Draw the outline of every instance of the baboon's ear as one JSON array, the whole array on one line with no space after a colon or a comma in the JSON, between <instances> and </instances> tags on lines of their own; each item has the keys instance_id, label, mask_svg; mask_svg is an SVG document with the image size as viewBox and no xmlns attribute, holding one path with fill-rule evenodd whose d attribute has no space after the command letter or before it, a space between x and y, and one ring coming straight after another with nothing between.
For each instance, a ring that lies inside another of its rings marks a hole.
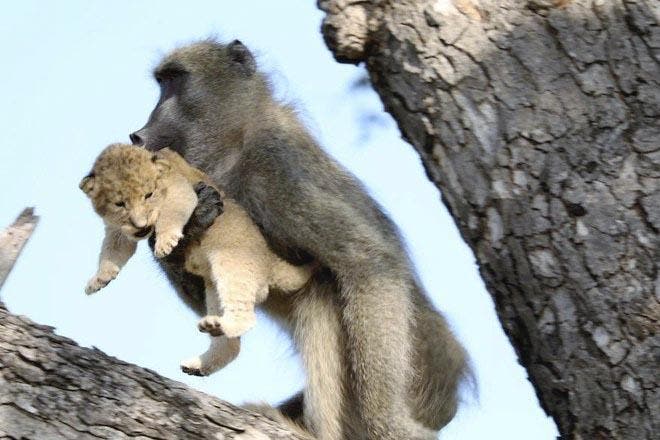
<instances>
[{"instance_id":1,"label":"baboon's ear","mask_svg":"<svg viewBox=\"0 0 660 440\"><path fill-rule=\"evenodd\" d=\"M84 177L79 184L79 188L84 192L89 195L92 190L94 189L95 177L94 173L92 171L91 173Z\"/></svg>"},{"instance_id":2,"label":"baboon's ear","mask_svg":"<svg viewBox=\"0 0 660 440\"><path fill-rule=\"evenodd\" d=\"M155 164L157 169L161 172L165 172L171 169L171 165L169 161L157 153L153 154L151 159L154 164Z\"/></svg>"},{"instance_id":3,"label":"baboon's ear","mask_svg":"<svg viewBox=\"0 0 660 440\"><path fill-rule=\"evenodd\" d=\"M247 76L252 76L256 71L256 62L253 55L247 47L239 40L233 40L227 47L230 61L237 67L239 68L241 72Z\"/></svg>"}]
</instances>

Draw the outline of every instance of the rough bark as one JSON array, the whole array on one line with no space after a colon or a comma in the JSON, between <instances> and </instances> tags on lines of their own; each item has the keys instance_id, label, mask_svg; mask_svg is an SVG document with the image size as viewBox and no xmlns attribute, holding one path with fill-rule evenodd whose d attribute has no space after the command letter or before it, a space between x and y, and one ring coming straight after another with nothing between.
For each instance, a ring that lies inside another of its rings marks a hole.
<instances>
[{"instance_id":1,"label":"rough bark","mask_svg":"<svg viewBox=\"0 0 660 440\"><path fill-rule=\"evenodd\" d=\"M162 377L154 372L115 359L98 350L79 347L71 340L54 334L52 328L36 324L25 318L11 315L0 302L0 439L173 439L232 439L249 440L302 439L266 418L188 388L182 384Z\"/></svg>"},{"instance_id":2,"label":"rough bark","mask_svg":"<svg viewBox=\"0 0 660 440\"><path fill-rule=\"evenodd\" d=\"M38 222L38 216L34 215L34 208L25 208L17 218L16 221L0 233L0 290L14 265L24 246L27 242L35 228Z\"/></svg>"},{"instance_id":3,"label":"rough bark","mask_svg":"<svg viewBox=\"0 0 660 440\"><path fill-rule=\"evenodd\" d=\"M495 302L499 318L531 380L544 409L553 416L564 439L652 439L660 432L659 358L660 279L658 274L660 215L660 2L649 0L482 0L319 0L319 7L327 13L322 28L327 43L340 62L365 62L373 84L404 136L420 154L430 179L437 185L463 236L476 255L482 276Z\"/></svg>"}]
</instances>

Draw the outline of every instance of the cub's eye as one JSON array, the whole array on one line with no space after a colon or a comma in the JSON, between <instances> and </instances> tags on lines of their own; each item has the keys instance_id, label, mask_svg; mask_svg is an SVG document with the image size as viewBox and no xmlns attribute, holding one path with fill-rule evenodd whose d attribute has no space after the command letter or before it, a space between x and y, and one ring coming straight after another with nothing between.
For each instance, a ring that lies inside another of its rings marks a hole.
<instances>
[{"instance_id":1,"label":"cub's eye","mask_svg":"<svg viewBox=\"0 0 660 440\"><path fill-rule=\"evenodd\" d=\"M115 205L118 207L125 207L125 202L121 201L120 202L116 202Z\"/></svg>"},{"instance_id":2,"label":"cub's eye","mask_svg":"<svg viewBox=\"0 0 660 440\"><path fill-rule=\"evenodd\" d=\"M145 194L144 199L145 197L145 200L150 198L153 194L153 192L148 192L150 193Z\"/></svg>"}]
</instances>

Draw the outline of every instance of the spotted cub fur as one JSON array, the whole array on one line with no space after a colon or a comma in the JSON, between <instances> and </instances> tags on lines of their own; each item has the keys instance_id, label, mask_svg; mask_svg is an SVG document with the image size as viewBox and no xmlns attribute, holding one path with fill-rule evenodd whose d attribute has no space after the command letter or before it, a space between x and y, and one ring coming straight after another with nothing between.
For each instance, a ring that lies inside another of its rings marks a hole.
<instances>
[{"instance_id":1,"label":"spotted cub fur","mask_svg":"<svg viewBox=\"0 0 660 440\"><path fill-rule=\"evenodd\" d=\"M105 236L102 246L97 273L90 279L85 290L88 295L104 287L117 276L121 268L135 252L137 241L155 234L154 255L159 258L167 256L183 236L183 229L197 204L197 196L193 188L199 181L214 186L208 176L191 166L178 154L166 148L155 153L136 146L121 144L113 144L103 150L97 159L90 174L81 180L80 187L91 199L94 209L102 218L105 224ZM198 324L199 330L212 336L210 349L202 355L183 362L182 369L189 374L208 375L223 367L237 356L240 348L240 336L256 324L255 305L265 301L270 288L290 293L301 288L310 279L311 271L310 266L293 266L281 259L269 249L265 240L244 209L231 199L225 197L223 212L202 236L201 241L190 244L186 250L185 269L204 278L206 293L206 314Z\"/></svg>"}]
</instances>

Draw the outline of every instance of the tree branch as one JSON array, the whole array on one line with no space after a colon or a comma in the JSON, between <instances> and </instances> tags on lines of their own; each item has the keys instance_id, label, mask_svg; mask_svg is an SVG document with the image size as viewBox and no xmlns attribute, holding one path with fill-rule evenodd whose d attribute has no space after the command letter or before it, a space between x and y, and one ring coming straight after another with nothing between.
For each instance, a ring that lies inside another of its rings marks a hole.
<instances>
[{"instance_id":1,"label":"tree branch","mask_svg":"<svg viewBox=\"0 0 660 440\"><path fill-rule=\"evenodd\" d=\"M0 233L0 290L14 265L24 246L27 242L34 230L40 218L34 214L34 208L25 208L17 218L13 224Z\"/></svg>"},{"instance_id":2,"label":"tree branch","mask_svg":"<svg viewBox=\"0 0 660 440\"><path fill-rule=\"evenodd\" d=\"M281 439L302 440L302 438L288 431L271 420L189 388L182 384L160 376L154 372L116 359L95 348L91 349L80 347L72 340L56 335L51 327L36 324L26 318L13 315L0 302L0 438L51 439L122 439L129 438L152 439L231 439L248 440Z\"/></svg>"}]
</instances>

